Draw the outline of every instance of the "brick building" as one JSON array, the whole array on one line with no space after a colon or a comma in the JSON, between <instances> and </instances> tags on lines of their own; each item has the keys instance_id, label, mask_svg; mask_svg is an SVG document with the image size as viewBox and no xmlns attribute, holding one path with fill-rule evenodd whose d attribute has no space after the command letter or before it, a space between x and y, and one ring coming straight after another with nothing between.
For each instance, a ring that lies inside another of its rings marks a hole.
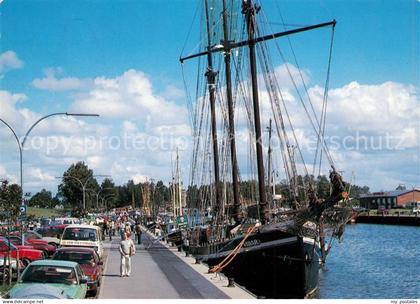
<instances>
[{"instance_id":1,"label":"brick building","mask_svg":"<svg viewBox=\"0 0 420 304\"><path fill-rule=\"evenodd\" d=\"M371 209L384 208L388 209L395 208L410 208L420 204L420 190L418 189L410 190L395 190L391 191L375 192L371 194L363 195L360 198L360 206L366 208Z\"/></svg>"}]
</instances>

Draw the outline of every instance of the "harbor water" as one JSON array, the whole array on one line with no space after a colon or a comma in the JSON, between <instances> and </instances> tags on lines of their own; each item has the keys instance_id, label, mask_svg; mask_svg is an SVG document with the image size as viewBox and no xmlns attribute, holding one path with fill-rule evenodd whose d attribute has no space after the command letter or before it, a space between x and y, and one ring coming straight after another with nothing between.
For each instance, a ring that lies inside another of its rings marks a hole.
<instances>
[{"instance_id":1,"label":"harbor water","mask_svg":"<svg viewBox=\"0 0 420 304\"><path fill-rule=\"evenodd\" d=\"M320 298L328 299L365 298L416 299L420 298L420 227L413 227L389 225L361 224L347 225L344 237L341 243L334 240L331 251L324 268L320 270L319 289Z\"/></svg>"}]
</instances>

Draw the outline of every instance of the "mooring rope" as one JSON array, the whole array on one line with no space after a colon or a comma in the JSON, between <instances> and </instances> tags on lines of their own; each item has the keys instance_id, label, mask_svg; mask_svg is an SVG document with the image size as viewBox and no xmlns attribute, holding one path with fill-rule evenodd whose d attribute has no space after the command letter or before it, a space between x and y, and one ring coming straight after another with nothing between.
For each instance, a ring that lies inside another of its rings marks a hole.
<instances>
[{"instance_id":1,"label":"mooring rope","mask_svg":"<svg viewBox=\"0 0 420 304\"><path fill-rule=\"evenodd\" d=\"M252 234L257 226L255 225L253 226L248 228L247 232L242 240L229 255L222 260L219 264L210 269L209 269L208 273L214 273L219 272L233 261L243 246L248 237Z\"/></svg>"}]
</instances>

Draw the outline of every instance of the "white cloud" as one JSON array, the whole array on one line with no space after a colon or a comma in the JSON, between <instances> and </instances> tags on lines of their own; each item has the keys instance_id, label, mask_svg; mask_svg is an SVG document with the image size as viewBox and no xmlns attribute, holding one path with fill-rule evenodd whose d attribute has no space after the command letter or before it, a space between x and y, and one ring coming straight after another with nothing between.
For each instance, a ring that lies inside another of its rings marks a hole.
<instances>
[{"instance_id":1,"label":"white cloud","mask_svg":"<svg viewBox=\"0 0 420 304\"><path fill-rule=\"evenodd\" d=\"M6 168L6 167L0 164L0 182L4 179L6 179L10 181L10 183L17 183L17 177L13 175L9 174L9 173Z\"/></svg>"},{"instance_id":2,"label":"white cloud","mask_svg":"<svg viewBox=\"0 0 420 304\"><path fill-rule=\"evenodd\" d=\"M180 89L177 87L173 85L168 85L170 86L167 86L163 94L162 93L163 97L164 97L168 99L177 99L185 97L185 91Z\"/></svg>"},{"instance_id":3,"label":"white cloud","mask_svg":"<svg viewBox=\"0 0 420 304\"><path fill-rule=\"evenodd\" d=\"M55 179L55 177L49 173L44 171L40 168L34 167L29 167L31 168L27 169L25 173L31 178L35 181L48 182L54 181Z\"/></svg>"},{"instance_id":4,"label":"white cloud","mask_svg":"<svg viewBox=\"0 0 420 304\"><path fill-rule=\"evenodd\" d=\"M82 111L97 113L104 117L128 119L134 119L140 122L147 127L151 127L163 124L174 124L185 123L187 120L187 111L185 107L169 101L160 96L156 95L153 91L152 85L150 81L144 73L136 70L129 70L121 75L114 78L97 77L94 81L92 89L86 94L77 98L72 106L72 110L77 111Z\"/></svg>"},{"instance_id":5,"label":"white cloud","mask_svg":"<svg viewBox=\"0 0 420 304\"><path fill-rule=\"evenodd\" d=\"M52 91L59 91L76 90L86 88L91 84L91 80L87 79L81 79L74 77L64 77L59 79L55 76L62 74L63 72L62 68L58 67L59 68L49 68L45 69L44 74L47 75L43 78L37 78L32 81L32 84L35 88Z\"/></svg>"},{"instance_id":6,"label":"white cloud","mask_svg":"<svg viewBox=\"0 0 420 304\"><path fill-rule=\"evenodd\" d=\"M25 178L25 186L38 190L48 184L54 192L56 183L51 177L61 175L71 163L82 159L99 174L110 174L117 184L124 183L129 179L144 181L146 177L169 181L171 174L171 157L184 138L189 145L186 151L180 151L184 178L190 171L191 137L187 106L170 101L169 95L156 93L148 76L139 71L129 70L113 78L95 77L87 91L75 96L70 111L100 113L101 117L97 119L82 119L57 117L49 119L39 125L33 133L45 140L57 138L59 146L48 154L45 147L39 150L29 146L25 154L26 164L43 170L32 169ZM356 182L369 185L374 189L394 187L393 182L419 183L415 166L420 161L414 150L419 144L419 114L416 87L390 82L374 85L366 85L353 82L341 87L330 90L326 135L334 135L341 139L359 132L377 137L386 133L404 138L404 143L401 150L383 150L345 149L341 148L331 151L339 169L344 170L347 178L355 170ZM41 114L24 107L27 96L0 90L0 117L5 118L22 134ZM248 154L250 149L247 119L243 105L238 103L236 110L238 159L243 179L250 175ZM287 106L300 141L308 147L313 130L289 86L284 91ZM261 109L264 129L272 115L268 94L261 84ZM316 112L320 112L323 90L316 85L309 89ZM16 172L16 160L2 158L0 172ZM121 146L117 150L110 147L112 136L119 138ZM282 67L276 69L277 77L287 77L287 70ZM134 138L135 144L129 141L129 146L124 146L124 136ZM15 153L12 141L9 146L2 145L2 149ZM308 167L312 165L312 156L306 153ZM219 120L219 138L222 139L222 120ZM309 84L309 73L305 72L303 76ZM295 77L300 77L296 70L291 68ZM10 136L0 127L1 135ZM278 169L282 168L277 154ZM176 99L177 94L175 89L172 98ZM298 159L298 168L303 168Z\"/></svg>"},{"instance_id":7,"label":"white cloud","mask_svg":"<svg viewBox=\"0 0 420 304\"><path fill-rule=\"evenodd\" d=\"M387 82L377 85L364 85L354 81L340 88L330 90L327 118L327 123L332 127L339 126L343 129L346 129L349 134L354 134L357 130L366 134L384 135L389 134L389 135L402 140L402 147L414 147L419 145L419 131L420 111L416 88L411 85L405 85L393 82ZM314 87L309 90L312 98L320 110L323 91L320 87Z\"/></svg>"},{"instance_id":8,"label":"white cloud","mask_svg":"<svg viewBox=\"0 0 420 304\"><path fill-rule=\"evenodd\" d=\"M304 84L308 86L310 82L309 72L298 68L295 65L288 63L279 66L274 69L275 76L278 82L282 88L294 88L295 84L298 88L303 86L302 80L303 78ZM295 82L293 84L292 78Z\"/></svg>"},{"instance_id":9,"label":"white cloud","mask_svg":"<svg viewBox=\"0 0 420 304\"><path fill-rule=\"evenodd\" d=\"M134 175L130 178L132 179L134 183L142 183L147 181L150 180L150 176L149 179L147 176L141 175Z\"/></svg>"},{"instance_id":10,"label":"white cloud","mask_svg":"<svg viewBox=\"0 0 420 304\"><path fill-rule=\"evenodd\" d=\"M22 68L24 64L22 60L19 59L15 52L9 50L0 54L0 76L4 76L4 72L5 73L10 70L14 69L18 69Z\"/></svg>"}]
</instances>

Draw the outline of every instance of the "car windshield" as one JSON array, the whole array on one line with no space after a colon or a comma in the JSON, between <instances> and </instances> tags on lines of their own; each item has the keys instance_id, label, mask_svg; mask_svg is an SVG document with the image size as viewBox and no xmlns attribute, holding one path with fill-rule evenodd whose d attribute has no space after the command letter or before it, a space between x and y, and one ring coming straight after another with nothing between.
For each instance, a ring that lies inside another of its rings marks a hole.
<instances>
[{"instance_id":1,"label":"car windshield","mask_svg":"<svg viewBox=\"0 0 420 304\"><path fill-rule=\"evenodd\" d=\"M12 244L18 245L22 245L22 239L19 237L15 236L12 236L8 237L8 238Z\"/></svg>"},{"instance_id":2,"label":"car windshield","mask_svg":"<svg viewBox=\"0 0 420 304\"><path fill-rule=\"evenodd\" d=\"M76 252L64 251L60 251L55 254L53 259L56 260L61 260L72 261L76 262L80 264L91 264L95 262L95 260L93 254L88 252Z\"/></svg>"},{"instance_id":3,"label":"car windshield","mask_svg":"<svg viewBox=\"0 0 420 304\"><path fill-rule=\"evenodd\" d=\"M96 241L96 231L95 229L87 228L66 228L63 235L63 240L72 240L91 241Z\"/></svg>"},{"instance_id":4,"label":"car windshield","mask_svg":"<svg viewBox=\"0 0 420 304\"><path fill-rule=\"evenodd\" d=\"M44 237L57 237L57 235L61 235L64 229L56 228L42 228L36 231Z\"/></svg>"},{"instance_id":5,"label":"car windshield","mask_svg":"<svg viewBox=\"0 0 420 304\"><path fill-rule=\"evenodd\" d=\"M34 265L30 265L26 271L23 274L21 279L22 283L52 283L65 284L70 285L77 284L77 279L75 271L72 267L54 266Z\"/></svg>"},{"instance_id":6,"label":"car windshield","mask_svg":"<svg viewBox=\"0 0 420 304\"><path fill-rule=\"evenodd\" d=\"M12 243L8 240L4 238L2 238L1 237L0 242L4 244L8 247L10 247L10 250L17 250L17 247Z\"/></svg>"}]
</instances>

